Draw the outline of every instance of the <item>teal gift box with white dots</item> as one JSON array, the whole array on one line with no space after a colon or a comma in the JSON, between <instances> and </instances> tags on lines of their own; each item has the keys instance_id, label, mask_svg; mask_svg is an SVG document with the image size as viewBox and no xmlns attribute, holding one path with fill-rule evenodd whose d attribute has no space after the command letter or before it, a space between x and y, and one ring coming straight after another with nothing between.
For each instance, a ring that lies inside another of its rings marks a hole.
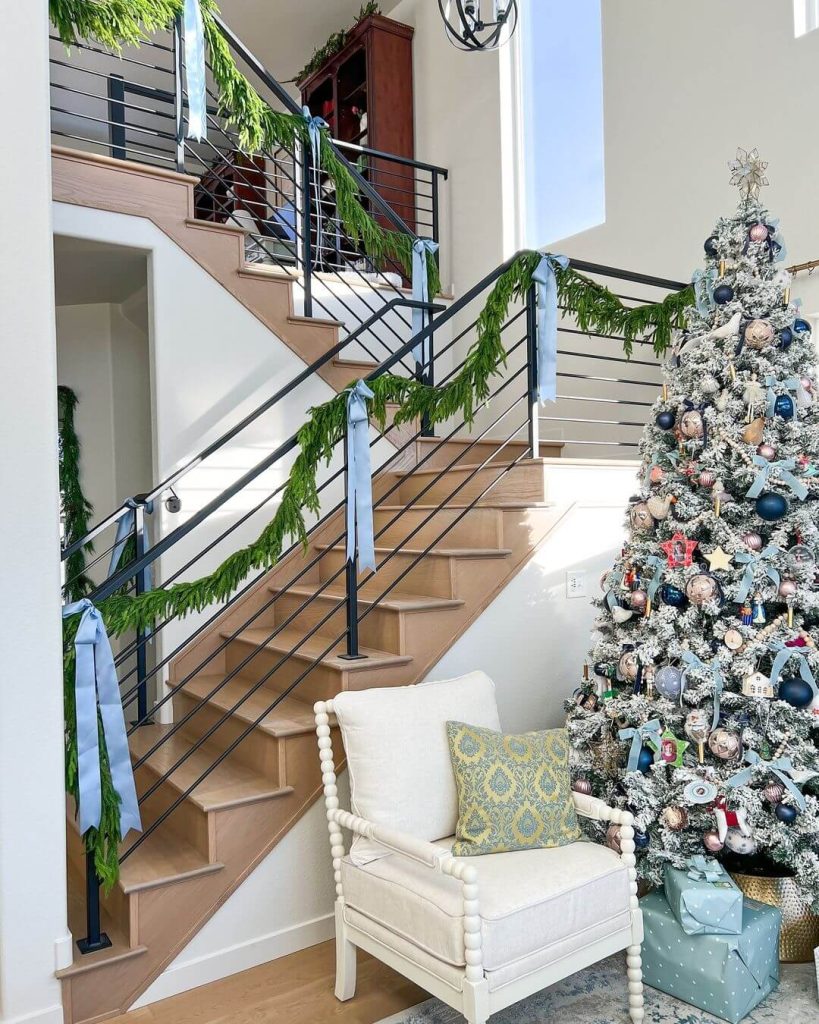
<instances>
[{"instance_id":1,"label":"teal gift box with white dots","mask_svg":"<svg viewBox=\"0 0 819 1024\"><path fill-rule=\"evenodd\" d=\"M642 950L644 983L729 1022L737 1024L779 985L778 949L781 915L778 909L748 899L744 900L743 929L739 935L686 934L674 914L663 892L657 889L639 901L643 914L645 935Z\"/></svg>"}]
</instances>

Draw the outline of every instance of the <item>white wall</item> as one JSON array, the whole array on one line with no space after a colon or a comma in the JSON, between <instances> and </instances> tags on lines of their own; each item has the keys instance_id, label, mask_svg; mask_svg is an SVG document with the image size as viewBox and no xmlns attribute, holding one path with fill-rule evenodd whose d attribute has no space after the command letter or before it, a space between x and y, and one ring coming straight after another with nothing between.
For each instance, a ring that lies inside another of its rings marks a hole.
<instances>
[{"instance_id":1,"label":"white wall","mask_svg":"<svg viewBox=\"0 0 819 1024\"><path fill-rule=\"evenodd\" d=\"M3 149L2 170L8 198L0 210L0 314L4 394L0 409L0 491L0 538L3 554L0 600L3 627L0 633L0 970L0 1018L4 1023L59 1024L63 1020L60 988L53 971L71 961L71 941L66 922L65 805L63 782L63 720L59 558L56 375L48 128L47 5L44 0L31 0L24 4L5 5L0 52L0 94L15 98L6 111L6 126L16 141Z\"/></svg>"}]
</instances>

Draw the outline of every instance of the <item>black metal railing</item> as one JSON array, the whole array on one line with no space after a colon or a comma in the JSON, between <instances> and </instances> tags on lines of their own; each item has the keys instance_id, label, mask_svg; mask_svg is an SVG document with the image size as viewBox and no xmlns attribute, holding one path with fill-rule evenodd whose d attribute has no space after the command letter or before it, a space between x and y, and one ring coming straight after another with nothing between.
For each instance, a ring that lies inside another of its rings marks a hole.
<instances>
[{"instance_id":1,"label":"black metal railing","mask_svg":"<svg viewBox=\"0 0 819 1024\"><path fill-rule=\"evenodd\" d=\"M308 541L322 534L308 558L283 560L297 548L296 542L283 554L275 589L260 601L257 594L268 569L253 573L228 600L189 623L170 618L154 623L151 633L127 638L116 659L127 717L136 706L129 733L164 716L194 678L207 676L207 692L153 736L134 762L134 770L142 768L198 715L238 677L244 684L238 697L211 706L216 720L196 728L196 737L141 786L140 805L155 814L149 799L240 711L243 725L234 724L203 770L172 797L120 857L132 857L190 795L330 655L367 656L359 641L360 627L483 498L526 458L538 457L551 436L540 438L546 418L537 402L537 319L533 289L520 307L510 311L502 332L508 368L493 380L491 398L473 424L459 416L438 427L438 434L417 458L418 440L430 434L429 425L419 423L401 434L393 424L371 432L371 448L390 440L394 448L378 467L386 486L376 492L375 511L391 510L376 534L378 572L359 574L355 560L333 553L346 545L345 528L334 521L345 506L346 452L340 444L337 459L317 485L323 514L308 525ZM95 603L117 592L133 592L150 567L158 587L194 578L218 546L236 538L236 531L268 513L285 485L267 486L264 474L276 466L284 473L298 442L295 432L208 502L147 548L135 543L133 558L103 581L90 597ZM558 400L626 404L607 396L575 394L583 383L608 390L615 384L639 387L642 396L659 384L656 361L634 358L628 376L622 375L622 339L579 332L573 318L564 311L559 326ZM441 388L461 370L487 296L511 260L496 269L372 370L369 381L413 361L412 351L420 347L425 356L416 373ZM243 432L317 374L320 367L357 340L355 331L137 502L139 506L155 503L184 483L186 476L235 441ZM602 281L635 283L652 292L684 285L576 261L575 268ZM89 534L64 551L64 558L90 539L104 548L96 557L105 560L107 543L126 511L126 506L103 519ZM253 625L264 633L256 645L228 670L217 667L229 645ZM100 935L98 881L88 869L89 939ZM411 544L445 506L456 513L430 541L428 531L416 548ZM409 499L395 500L401 485L423 470L431 471ZM316 619L292 641L292 624L313 605ZM613 425L630 424L631 419L605 420L602 444L631 444L612 440ZM584 372L563 369L567 362L596 348ZM239 495L248 495L249 509L227 516L228 503ZM262 714L250 713L248 702L258 694L267 694ZM200 656L192 643L207 634L213 638ZM399 543L390 532L396 523L407 528ZM627 408L647 406L647 398L634 399ZM176 664L172 685L164 682L168 670ZM407 513L421 513L421 521L411 525ZM293 610L285 611L284 597L296 602ZM390 302L412 306L404 296ZM481 441L493 440L487 455ZM581 338L582 347L567 347Z\"/></svg>"}]
</instances>

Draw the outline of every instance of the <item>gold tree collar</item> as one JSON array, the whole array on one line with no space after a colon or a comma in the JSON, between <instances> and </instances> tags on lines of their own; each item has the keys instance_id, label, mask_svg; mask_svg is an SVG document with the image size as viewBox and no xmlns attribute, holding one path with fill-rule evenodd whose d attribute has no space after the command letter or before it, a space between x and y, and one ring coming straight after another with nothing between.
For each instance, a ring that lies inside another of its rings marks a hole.
<instances>
[{"instance_id":1,"label":"gold tree collar","mask_svg":"<svg viewBox=\"0 0 819 1024\"><path fill-rule=\"evenodd\" d=\"M757 148L748 151L738 148L735 159L728 163L731 174L730 183L738 187L741 196L745 199L758 198L761 187L770 185L765 173L768 163L760 159Z\"/></svg>"}]
</instances>

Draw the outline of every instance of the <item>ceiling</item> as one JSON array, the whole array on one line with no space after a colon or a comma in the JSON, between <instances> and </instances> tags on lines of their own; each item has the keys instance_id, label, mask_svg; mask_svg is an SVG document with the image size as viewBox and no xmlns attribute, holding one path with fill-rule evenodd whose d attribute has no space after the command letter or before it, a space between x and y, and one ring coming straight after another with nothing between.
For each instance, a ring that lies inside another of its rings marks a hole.
<instances>
[{"instance_id":1,"label":"ceiling","mask_svg":"<svg viewBox=\"0 0 819 1024\"><path fill-rule=\"evenodd\" d=\"M352 26L363 0L220 0L219 8L224 19L254 54L280 82L292 79L306 63L315 49L323 45L333 32ZM399 0L381 0L382 13L388 14L397 4Z\"/></svg>"},{"instance_id":2,"label":"ceiling","mask_svg":"<svg viewBox=\"0 0 819 1024\"><path fill-rule=\"evenodd\" d=\"M55 301L57 305L79 305L97 303L121 304L145 286L147 278L147 258L145 252L81 239L54 235L55 282Z\"/></svg>"}]
</instances>

